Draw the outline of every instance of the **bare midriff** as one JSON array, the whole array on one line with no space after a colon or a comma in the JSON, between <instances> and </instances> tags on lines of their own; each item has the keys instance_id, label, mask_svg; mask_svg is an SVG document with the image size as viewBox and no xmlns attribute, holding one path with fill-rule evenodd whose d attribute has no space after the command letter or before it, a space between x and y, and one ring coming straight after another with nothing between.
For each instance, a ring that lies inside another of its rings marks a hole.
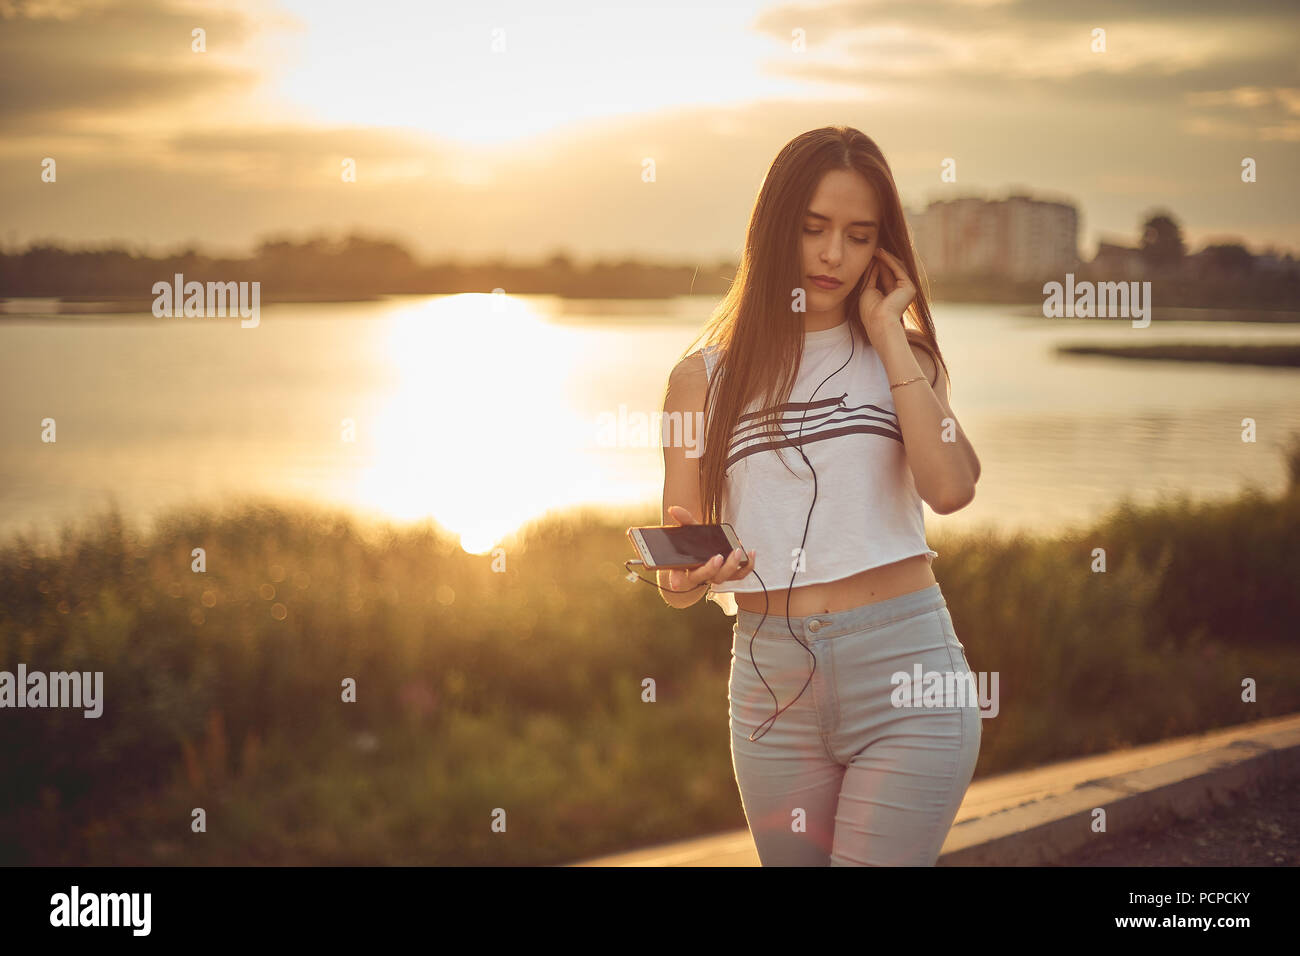
<instances>
[{"instance_id":1,"label":"bare midriff","mask_svg":"<svg viewBox=\"0 0 1300 956\"><path fill-rule=\"evenodd\" d=\"M786 600L789 593L789 617L798 617L842 611L920 590L937 583L932 571L929 555L920 554L890 564L870 569L836 581L778 590L769 590L766 596L761 592L733 593L737 607L759 614L763 614L766 605L768 614L786 615Z\"/></svg>"}]
</instances>

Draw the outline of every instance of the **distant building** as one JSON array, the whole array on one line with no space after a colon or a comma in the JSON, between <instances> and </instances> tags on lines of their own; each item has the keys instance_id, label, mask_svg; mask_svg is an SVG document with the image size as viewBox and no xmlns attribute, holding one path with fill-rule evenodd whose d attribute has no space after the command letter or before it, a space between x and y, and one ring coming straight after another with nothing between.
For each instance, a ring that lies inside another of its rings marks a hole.
<instances>
[{"instance_id":1,"label":"distant building","mask_svg":"<svg viewBox=\"0 0 1300 956\"><path fill-rule=\"evenodd\" d=\"M1096 254L1090 265L1093 273L1115 280L1129 280L1138 278L1145 272L1141 251L1137 248L1101 241Z\"/></svg>"},{"instance_id":2,"label":"distant building","mask_svg":"<svg viewBox=\"0 0 1300 956\"><path fill-rule=\"evenodd\" d=\"M1197 252L1185 254L1179 262L1174 274L1188 280L1219 280L1244 277L1250 275L1281 276L1295 269L1296 264L1289 254L1282 258L1272 250L1260 255L1251 254L1243 245L1230 243L1205 247ZM1102 241L1090 266L1092 274L1128 280L1149 276L1153 271L1145 260L1141 249Z\"/></svg>"},{"instance_id":3,"label":"distant building","mask_svg":"<svg viewBox=\"0 0 1300 956\"><path fill-rule=\"evenodd\" d=\"M1275 251L1270 250L1254 257L1254 267L1257 272L1268 274L1282 274L1295 272L1297 268L1296 260L1288 253L1284 256L1278 256Z\"/></svg>"},{"instance_id":4,"label":"distant building","mask_svg":"<svg viewBox=\"0 0 1300 956\"><path fill-rule=\"evenodd\" d=\"M1190 279L1205 279L1220 280L1230 277L1216 259L1213 253L1207 249L1203 249L1196 253L1184 255L1180 265L1180 277Z\"/></svg>"},{"instance_id":5,"label":"distant building","mask_svg":"<svg viewBox=\"0 0 1300 956\"><path fill-rule=\"evenodd\" d=\"M1006 199L992 200L970 197L931 202L923 211L907 215L918 250L927 272L932 275L998 276L1018 280L1052 279L1078 266L1078 213L1075 206L1065 202L1038 200L1023 194L1010 194Z\"/></svg>"}]
</instances>

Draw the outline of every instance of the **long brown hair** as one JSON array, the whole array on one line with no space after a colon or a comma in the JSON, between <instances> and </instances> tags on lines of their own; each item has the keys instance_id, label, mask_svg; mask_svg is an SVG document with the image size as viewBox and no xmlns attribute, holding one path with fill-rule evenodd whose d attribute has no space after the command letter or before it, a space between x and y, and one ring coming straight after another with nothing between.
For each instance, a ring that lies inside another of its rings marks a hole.
<instances>
[{"instance_id":1,"label":"long brown hair","mask_svg":"<svg viewBox=\"0 0 1300 956\"><path fill-rule=\"evenodd\" d=\"M704 409L705 447L700 466L702 523L720 522L727 450L739 417L759 393L763 396L763 426L781 420L779 405L788 401L802 357L804 330L802 319L792 319L793 290L803 287L801 231L807 208L824 173L837 169L858 171L874 188L882 209L877 244L901 260L918 292L903 318L912 320L917 331L908 330L908 338L929 351L948 369L939 349L930 311L928 285L919 266L890 167L876 143L862 132L847 126L829 126L802 133L785 145L770 166L754 203L737 274L727 293L682 358L692 353L700 339L718 347L718 362L707 389ZM865 274L846 301L847 320L860 350L869 344L857 307Z\"/></svg>"}]
</instances>

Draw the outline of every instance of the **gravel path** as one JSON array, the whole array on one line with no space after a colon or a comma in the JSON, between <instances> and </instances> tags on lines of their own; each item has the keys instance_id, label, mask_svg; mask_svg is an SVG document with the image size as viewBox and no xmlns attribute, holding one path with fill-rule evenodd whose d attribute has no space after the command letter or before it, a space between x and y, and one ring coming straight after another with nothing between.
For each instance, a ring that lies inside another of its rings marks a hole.
<instances>
[{"instance_id":1,"label":"gravel path","mask_svg":"<svg viewBox=\"0 0 1300 956\"><path fill-rule=\"evenodd\" d=\"M1095 843L1076 852L1056 864L1064 866L1300 866L1300 778L1274 778L1263 783L1258 793L1240 798L1233 806L1219 808L1197 820L1178 821L1171 816L1153 819L1142 831L1113 840L1097 833Z\"/></svg>"}]
</instances>

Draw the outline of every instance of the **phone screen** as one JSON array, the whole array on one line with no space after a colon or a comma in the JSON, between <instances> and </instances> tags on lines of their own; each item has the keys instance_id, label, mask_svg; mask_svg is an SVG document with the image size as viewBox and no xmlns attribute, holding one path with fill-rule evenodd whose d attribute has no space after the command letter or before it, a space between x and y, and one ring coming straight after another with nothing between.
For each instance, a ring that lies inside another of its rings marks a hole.
<instances>
[{"instance_id":1,"label":"phone screen","mask_svg":"<svg viewBox=\"0 0 1300 956\"><path fill-rule=\"evenodd\" d=\"M732 548L721 526L717 524L703 524L664 528L641 528L640 532L655 565L688 564L703 564L717 554L728 555Z\"/></svg>"}]
</instances>

